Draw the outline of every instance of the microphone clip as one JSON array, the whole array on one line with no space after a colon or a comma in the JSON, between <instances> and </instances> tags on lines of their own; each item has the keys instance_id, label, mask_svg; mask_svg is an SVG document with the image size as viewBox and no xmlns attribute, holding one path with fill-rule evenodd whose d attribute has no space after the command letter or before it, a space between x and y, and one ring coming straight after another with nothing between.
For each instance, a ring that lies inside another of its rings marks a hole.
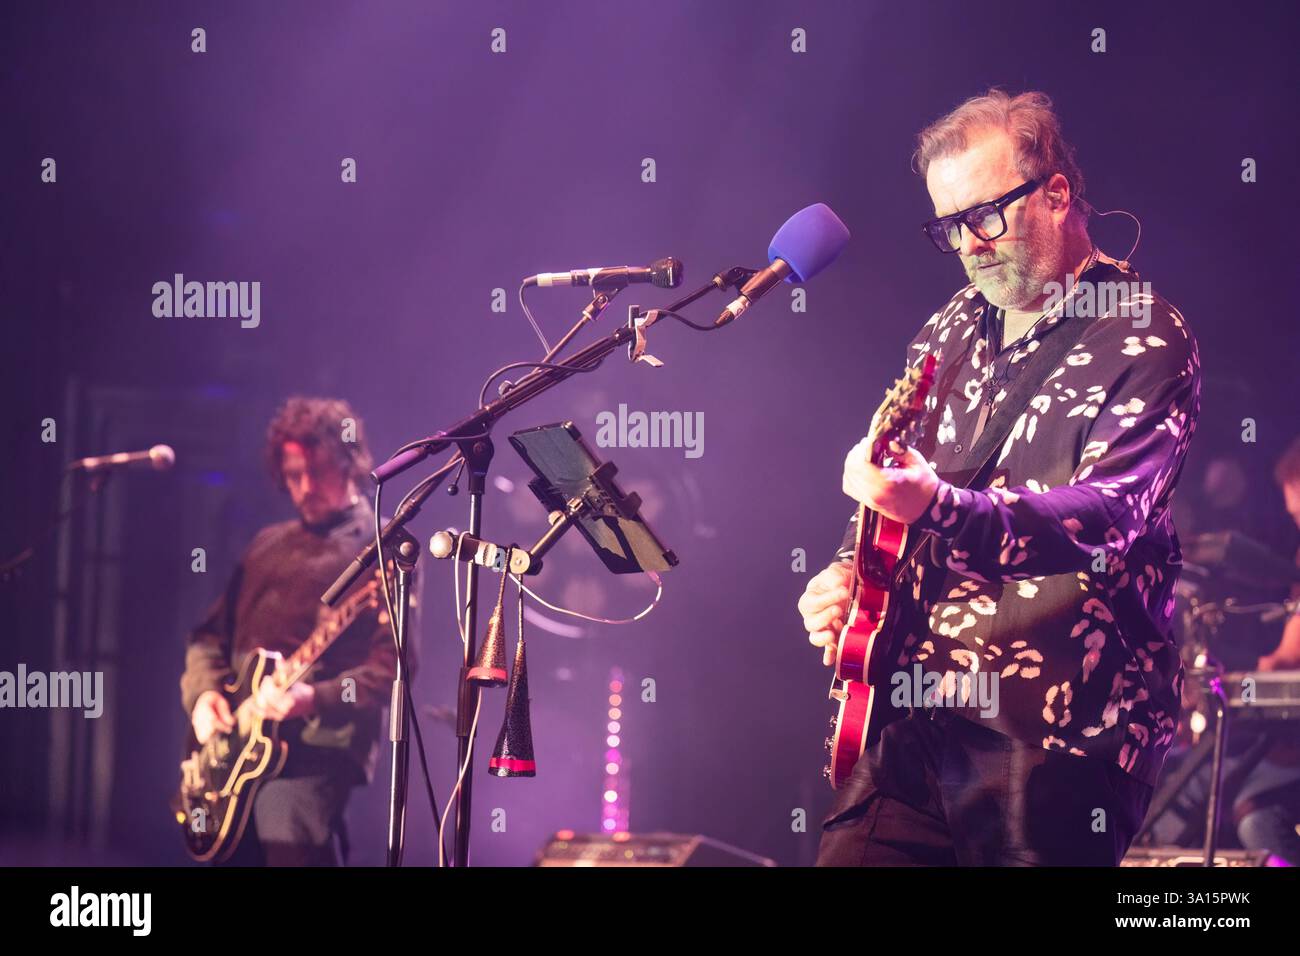
<instances>
[{"instance_id":1,"label":"microphone clip","mask_svg":"<svg viewBox=\"0 0 1300 956\"><path fill-rule=\"evenodd\" d=\"M720 290L724 292L729 288L738 293L760 270L737 266L715 274L711 282Z\"/></svg>"},{"instance_id":2,"label":"microphone clip","mask_svg":"<svg viewBox=\"0 0 1300 956\"><path fill-rule=\"evenodd\" d=\"M517 546L500 544L483 539L474 538L468 535L458 535L449 530L440 530L431 536L428 546L430 552L435 558L444 559L449 558L476 565L501 573L508 572L514 575L537 573L540 569L540 562L535 562L530 552Z\"/></svg>"},{"instance_id":3,"label":"microphone clip","mask_svg":"<svg viewBox=\"0 0 1300 956\"><path fill-rule=\"evenodd\" d=\"M633 363L644 362L654 368L662 367L664 363L645 351L647 346L647 339L645 331L660 318L660 310L651 310L647 313L642 314L639 305L629 305L628 327L634 334L634 341L628 343L628 357Z\"/></svg>"}]
</instances>

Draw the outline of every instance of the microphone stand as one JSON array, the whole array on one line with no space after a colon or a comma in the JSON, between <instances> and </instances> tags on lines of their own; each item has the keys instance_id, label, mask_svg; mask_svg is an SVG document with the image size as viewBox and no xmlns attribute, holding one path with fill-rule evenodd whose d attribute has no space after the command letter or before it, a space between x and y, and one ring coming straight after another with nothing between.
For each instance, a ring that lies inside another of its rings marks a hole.
<instances>
[{"instance_id":1,"label":"microphone stand","mask_svg":"<svg viewBox=\"0 0 1300 956\"><path fill-rule=\"evenodd\" d=\"M712 291L724 291L729 285L738 289L758 271L737 267L715 274L710 282L665 308L641 315L637 306L630 307L628 323L556 364L549 361L586 325L602 313L619 289L599 291L577 322L542 361L549 367L535 369L513 383L504 383L499 397L447 428L390 458L371 473L372 480L379 485L415 466L428 457L456 445L459 451L401 506L381 532L380 541L369 544L320 598L327 605L334 605L344 593L378 558L379 544L402 540L406 523L412 519L446 474L463 461L467 469L470 509L468 535L481 539L485 478L495 450L488 433L497 420L575 374L596 368L614 349L627 345L630 359L635 361L644 350L645 332L665 312L676 312ZM466 677L477 656L478 564L469 562L466 596L464 652L460 675L456 723L459 789L456 799L454 866L468 866L472 791L473 743L470 732L480 701L480 688ZM397 821L404 805L410 749L393 741L390 806L390 832L389 865L401 863L403 829ZM402 706L401 726L394 722L393 735L403 731L407 714Z\"/></svg>"},{"instance_id":2,"label":"microphone stand","mask_svg":"<svg viewBox=\"0 0 1300 956\"><path fill-rule=\"evenodd\" d=\"M15 579L22 573L23 566L34 557L38 546L76 512L83 507L103 490L113 472L113 468L98 468L83 473L87 476L85 494L67 508L50 519L28 546L9 559L0 564L0 584ZM62 477L66 480L78 472L66 469ZM60 497L63 493L63 486L60 484Z\"/></svg>"},{"instance_id":3,"label":"microphone stand","mask_svg":"<svg viewBox=\"0 0 1300 956\"><path fill-rule=\"evenodd\" d=\"M419 540L402 528L394 558L397 570L396 601L393 610L397 647L394 678L390 703L390 729L391 755L388 847L387 866L400 866L404 845L407 775L409 771L409 741L407 735L409 717L406 705L406 670L410 583L420 553Z\"/></svg>"}]
</instances>

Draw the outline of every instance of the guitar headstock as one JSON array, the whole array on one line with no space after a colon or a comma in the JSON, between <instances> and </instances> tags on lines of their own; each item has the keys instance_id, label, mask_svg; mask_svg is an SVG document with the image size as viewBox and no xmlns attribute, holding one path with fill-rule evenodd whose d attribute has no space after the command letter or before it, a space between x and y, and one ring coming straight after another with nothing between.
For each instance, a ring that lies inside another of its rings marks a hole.
<instances>
[{"instance_id":1,"label":"guitar headstock","mask_svg":"<svg viewBox=\"0 0 1300 956\"><path fill-rule=\"evenodd\" d=\"M879 464L888 453L891 441L909 446L920 433L920 422L924 412L925 400L933 384L940 358L939 353L929 353L919 366L907 368L903 376L896 380L892 388L886 390L885 397L873 418L874 427L871 434L872 460Z\"/></svg>"}]
</instances>

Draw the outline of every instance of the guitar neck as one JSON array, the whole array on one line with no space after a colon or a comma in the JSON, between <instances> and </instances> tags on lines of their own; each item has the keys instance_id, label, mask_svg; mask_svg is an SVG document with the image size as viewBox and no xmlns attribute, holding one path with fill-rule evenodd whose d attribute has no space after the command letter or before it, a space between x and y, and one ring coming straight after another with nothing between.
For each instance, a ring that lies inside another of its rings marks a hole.
<instances>
[{"instance_id":1,"label":"guitar neck","mask_svg":"<svg viewBox=\"0 0 1300 956\"><path fill-rule=\"evenodd\" d=\"M275 678L281 690L286 689L301 679L325 652L351 625L369 605L369 598L375 588L374 582L370 582L366 587L355 593L336 609L324 616L306 640L286 659L282 668L277 670Z\"/></svg>"}]
</instances>

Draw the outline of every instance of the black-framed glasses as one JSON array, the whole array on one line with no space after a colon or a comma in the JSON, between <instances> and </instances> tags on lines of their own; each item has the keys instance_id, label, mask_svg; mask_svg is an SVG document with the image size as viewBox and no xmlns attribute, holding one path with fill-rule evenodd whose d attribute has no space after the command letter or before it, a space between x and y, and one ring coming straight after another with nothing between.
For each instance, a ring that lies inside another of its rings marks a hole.
<instances>
[{"instance_id":1,"label":"black-framed glasses","mask_svg":"<svg viewBox=\"0 0 1300 956\"><path fill-rule=\"evenodd\" d=\"M1041 180L1033 178L998 198L949 215L931 220L923 224L922 229L942 253L956 253L961 247L961 228L964 224L979 239L987 241L1001 237L1008 229L1003 209L1023 197L1032 194L1041 184Z\"/></svg>"}]
</instances>

